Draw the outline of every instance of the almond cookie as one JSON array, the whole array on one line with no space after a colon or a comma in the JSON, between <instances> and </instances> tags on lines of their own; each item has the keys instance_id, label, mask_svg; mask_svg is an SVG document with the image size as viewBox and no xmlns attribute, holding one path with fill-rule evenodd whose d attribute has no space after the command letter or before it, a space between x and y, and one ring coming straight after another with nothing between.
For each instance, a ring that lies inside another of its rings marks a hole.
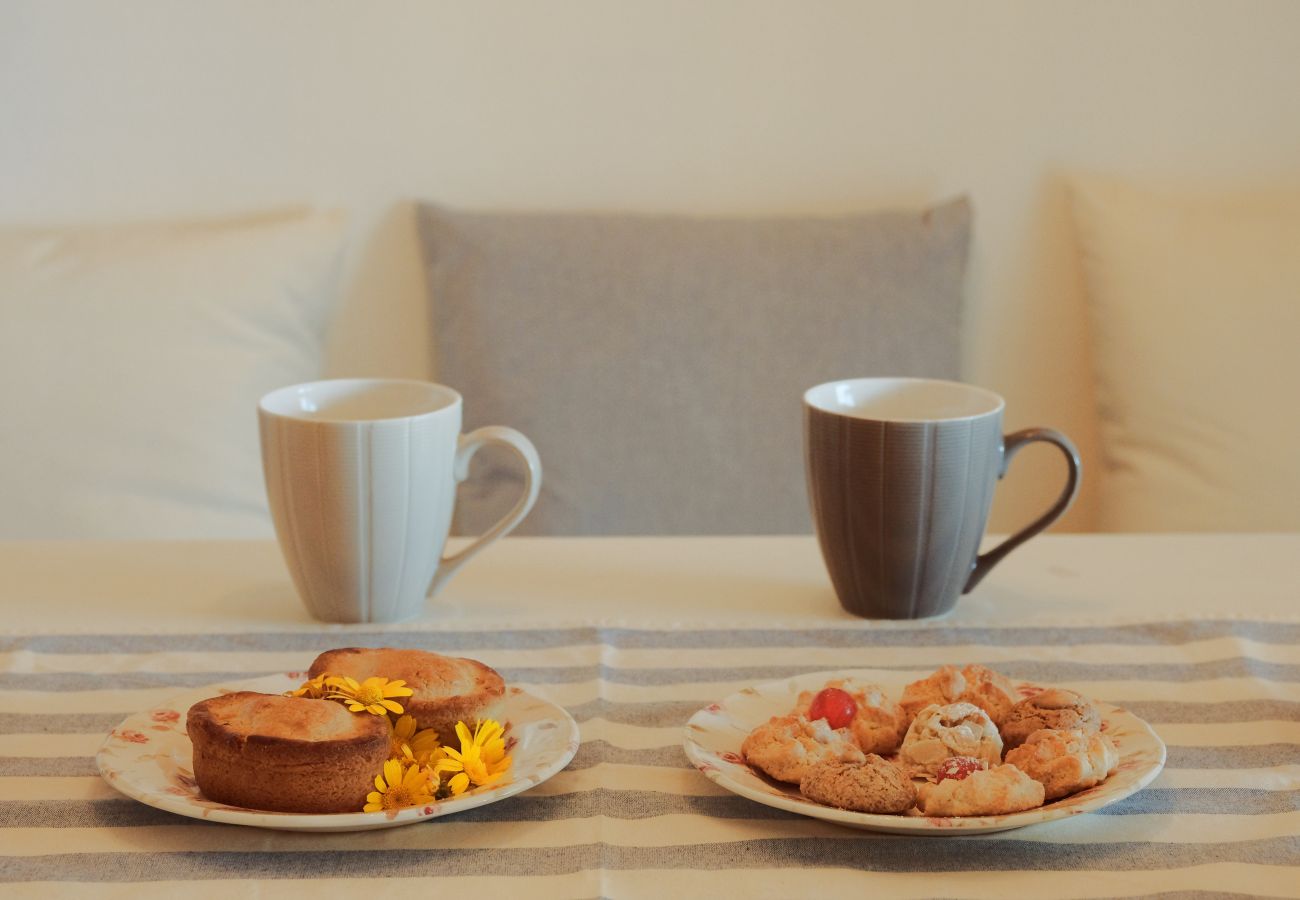
<instances>
[{"instance_id":1,"label":"almond cookie","mask_svg":"<svg viewBox=\"0 0 1300 900\"><path fill-rule=\"evenodd\" d=\"M911 780L899 767L875 754L868 754L864 764L852 764L833 761L820 762L810 767L800 783L800 791L808 798L833 807L868 813L897 814L909 809L916 803L916 791Z\"/></svg>"},{"instance_id":2,"label":"almond cookie","mask_svg":"<svg viewBox=\"0 0 1300 900\"><path fill-rule=\"evenodd\" d=\"M824 761L833 761L863 764L865 756L845 729L832 729L823 718L812 722L801 716L779 716L754 729L744 740L741 751L747 762L777 781L799 784L813 764Z\"/></svg>"},{"instance_id":3,"label":"almond cookie","mask_svg":"<svg viewBox=\"0 0 1300 900\"><path fill-rule=\"evenodd\" d=\"M1100 784L1118 766L1118 752L1108 737L1099 733L1086 733L1080 730L1058 730L1044 729L1035 732L1019 746L1007 754L1006 762L1018 768L1044 786L1046 799L1053 800Z\"/></svg>"},{"instance_id":4,"label":"almond cookie","mask_svg":"<svg viewBox=\"0 0 1300 900\"><path fill-rule=\"evenodd\" d=\"M927 816L962 816L1001 815L1035 808L1042 805L1045 796L1043 785L1014 766L1000 765L986 770L975 770L962 779L947 778L934 784L921 784L918 793L918 809Z\"/></svg>"},{"instance_id":5,"label":"almond cookie","mask_svg":"<svg viewBox=\"0 0 1300 900\"><path fill-rule=\"evenodd\" d=\"M1001 762L1002 742L997 729L985 711L970 703L953 703L941 706L933 704L920 711L909 727L900 750L899 761L912 775L934 778L940 765L949 757L969 756L995 766Z\"/></svg>"},{"instance_id":6,"label":"almond cookie","mask_svg":"<svg viewBox=\"0 0 1300 900\"><path fill-rule=\"evenodd\" d=\"M822 689L833 688L846 692L857 704L848 727L860 749L865 753L889 754L897 750L905 733L907 724L900 705L890 700L881 686L850 679L836 679L827 682ZM806 691L799 694L794 714L807 717L814 699L820 691Z\"/></svg>"},{"instance_id":7,"label":"almond cookie","mask_svg":"<svg viewBox=\"0 0 1300 900\"><path fill-rule=\"evenodd\" d=\"M959 702L965 702L981 707L998 726L1005 719L1018 699L1018 693L1009 679L993 670L977 664L970 664L961 669L951 665L943 666L926 678L907 685L902 695L901 704L906 720L910 722L920 710L931 704L944 705Z\"/></svg>"},{"instance_id":8,"label":"almond cookie","mask_svg":"<svg viewBox=\"0 0 1300 900\"><path fill-rule=\"evenodd\" d=\"M1041 729L1080 730L1086 733L1097 733L1100 728L1100 715L1091 701L1076 692L1059 688L1049 688L1016 704L1000 727L1006 748L1014 748L1021 744L1033 733Z\"/></svg>"}]
</instances>

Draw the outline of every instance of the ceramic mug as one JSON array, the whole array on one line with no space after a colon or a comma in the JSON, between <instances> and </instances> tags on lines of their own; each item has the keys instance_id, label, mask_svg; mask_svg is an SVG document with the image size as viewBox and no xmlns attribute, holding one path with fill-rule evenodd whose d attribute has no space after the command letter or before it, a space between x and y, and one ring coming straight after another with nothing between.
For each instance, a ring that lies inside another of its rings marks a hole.
<instances>
[{"instance_id":1,"label":"ceramic mug","mask_svg":"<svg viewBox=\"0 0 1300 900\"><path fill-rule=\"evenodd\" d=\"M832 382L813 387L804 394L806 471L812 514L823 557L841 605L852 614L874 618L906 619L940 615L952 609L958 597L974 588L1001 559L1025 541L1045 529L1068 509L1078 490L1081 466L1077 451L1065 435L1043 427L1002 435L1003 398L991 391L957 382L910 378L865 378ZM996 485L1019 448L1042 440L1061 449L1069 469L1066 486L1050 509L990 551L978 554Z\"/></svg>"},{"instance_id":2,"label":"ceramic mug","mask_svg":"<svg viewBox=\"0 0 1300 900\"><path fill-rule=\"evenodd\" d=\"M530 511L540 490L541 466L532 442L513 429L493 425L462 435L462 397L450 387L421 381L389 379L348 379L313 382L278 389L261 398L258 409L264 476L278 542L299 595L313 616L329 622L389 622L412 618L466 561L514 528ZM470 459L479 448L490 443L504 444L519 454L527 467L524 489L516 505L492 527L459 552L443 557L459 483L467 478Z\"/></svg>"}]
</instances>

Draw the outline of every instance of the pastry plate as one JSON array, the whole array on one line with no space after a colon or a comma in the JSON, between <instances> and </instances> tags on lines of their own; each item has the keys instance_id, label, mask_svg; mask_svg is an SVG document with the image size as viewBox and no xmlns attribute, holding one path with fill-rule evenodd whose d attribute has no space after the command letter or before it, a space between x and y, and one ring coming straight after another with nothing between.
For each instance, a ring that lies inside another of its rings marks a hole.
<instances>
[{"instance_id":1,"label":"pastry plate","mask_svg":"<svg viewBox=\"0 0 1300 900\"><path fill-rule=\"evenodd\" d=\"M1146 722L1119 707L1096 701L1104 733L1115 743L1120 759L1118 768L1100 785L1031 810L1004 815L961 817L926 817L916 812L900 815L868 814L826 806L801 796L796 785L783 785L751 770L740 754L741 743L751 730L775 716L790 714L801 691L820 689L831 678L852 678L880 685L897 700L906 684L897 671L864 669L809 674L750 687L697 711L687 723L683 741L685 752L695 766L718 785L741 796L769 806L865 830L902 834L963 835L1004 831L1093 811L1128 797L1151 782L1164 767L1165 745ZM1022 696L1030 696L1043 688L1027 682L1015 683Z\"/></svg>"},{"instance_id":2,"label":"pastry plate","mask_svg":"<svg viewBox=\"0 0 1300 900\"><path fill-rule=\"evenodd\" d=\"M294 831L359 831L404 825L464 811L514 796L544 781L564 768L575 755L580 742L578 726L563 708L518 688L510 687L499 711L514 761L504 783L470 791L458 797L390 812L325 814L297 814L245 809L214 802L202 797L192 775L192 746L185 729L185 716L192 703L224 693L245 690L277 694L300 686L304 673L290 673L191 690L175 696L158 707L127 716L108 736L96 755L100 773L111 786L131 798L169 812L210 821Z\"/></svg>"}]
</instances>

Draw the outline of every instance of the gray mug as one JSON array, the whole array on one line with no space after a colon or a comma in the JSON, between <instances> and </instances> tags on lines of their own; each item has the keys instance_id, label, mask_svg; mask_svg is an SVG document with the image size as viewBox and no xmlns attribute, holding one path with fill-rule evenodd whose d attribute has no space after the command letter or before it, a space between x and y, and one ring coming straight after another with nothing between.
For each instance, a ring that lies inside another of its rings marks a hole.
<instances>
[{"instance_id":1,"label":"gray mug","mask_svg":"<svg viewBox=\"0 0 1300 900\"><path fill-rule=\"evenodd\" d=\"M971 590L1009 552L1050 525L1068 509L1078 490L1081 466L1076 448L1065 435L1047 428L1032 428L1004 436L1002 430L1003 399L991 391L957 382L911 378L866 378L829 382L804 393L806 469L811 510L823 557L841 605L852 614L873 618L906 619L939 615L950 611L960 595ZM1062 451L1068 463L1068 482L1058 499L1044 514L988 552L979 554L995 486L1017 450L1034 441L1050 442Z\"/></svg>"}]
</instances>

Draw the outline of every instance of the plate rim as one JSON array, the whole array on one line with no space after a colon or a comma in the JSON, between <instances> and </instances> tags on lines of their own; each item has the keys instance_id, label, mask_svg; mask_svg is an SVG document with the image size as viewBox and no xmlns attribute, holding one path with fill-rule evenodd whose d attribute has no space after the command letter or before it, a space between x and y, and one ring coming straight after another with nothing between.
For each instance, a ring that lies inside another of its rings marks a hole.
<instances>
[{"instance_id":1,"label":"plate rim","mask_svg":"<svg viewBox=\"0 0 1300 900\"><path fill-rule=\"evenodd\" d=\"M360 831L411 824L465 811L512 797L548 780L569 765L581 745L580 729L570 713L559 704L520 687L509 686L506 703L517 696L529 699L545 709L548 717L539 721L556 721L566 745L533 775L495 787L423 805L408 807L391 812L297 813L241 808L209 801L213 806L199 806L190 797L168 794L124 777L125 772L109 765L115 735L140 720L143 725L153 711L188 709L194 702L228 692L246 690L275 693L300 682L301 672L281 672L233 682L218 682L181 691L148 708L129 713L109 731L95 753L96 767L101 777L110 787L128 798L166 812L200 820L276 830L323 832ZM167 729L184 745L192 746L183 726L178 730Z\"/></svg>"},{"instance_id":2,"label":"plate rim","mask_svg":"<svg viewBox=\"0 0 1300 900\"><path fill-rule=\"evenodd\" d=\"M1149 723L1125 709L1103 701L1093 700L1104 720L1118 716L1131 719L1158 749L1158 759L1128 783L1110 792L1096 794L1069 806L1055 806L1058 801L1020 812L988 816L949 817L897 814L866 813L832 807L801 797L764 792L732 779L727 772L713 762L718 754L700 745L695 738L695 732L707 730L698 721L705 716L714 716L726 709L728 704L746 695L774 694L782 689L793 698L797 696L795 685L806 681L823 683L833 678L857 678L869 682L890 684L898 682L899 670L856 668L812 672L751 684L697 710L683 727L683 749L692 765L715 784L739 796L767 806L864 830L907 835L970 835L1009 830L1050 822L1097 810L1131 796L1149 785L1163 771L1167 758L1167 746ZM1045 690L1044 684L1012 678L1018 689L1027 686ZM739 757L739 741L735 753Z\"/></svg>"}]
</instances>

